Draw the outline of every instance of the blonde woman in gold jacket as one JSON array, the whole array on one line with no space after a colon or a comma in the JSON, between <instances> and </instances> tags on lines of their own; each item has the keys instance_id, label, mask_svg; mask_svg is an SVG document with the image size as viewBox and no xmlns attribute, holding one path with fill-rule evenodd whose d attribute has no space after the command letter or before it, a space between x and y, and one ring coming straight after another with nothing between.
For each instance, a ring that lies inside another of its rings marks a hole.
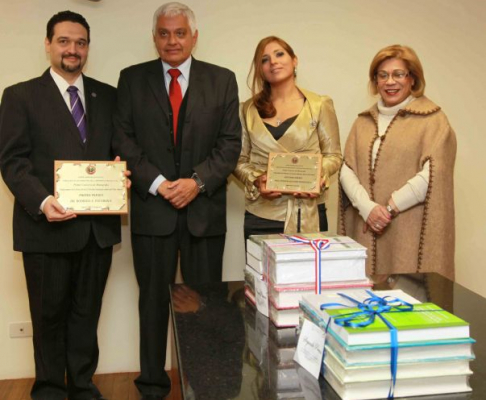
<instances>
[{"instance_id":1,"label":"blonde woman in gold jacket","mask_svg":"<svg viewBox=\"0 0 486 400\"><path fill-rule=\"evenodd\" d=\"M242 151L234 174L245 186L246 209L245 216L245 239L252 234L315 232L327 230L327 220L324 202L324 192L329 186L331 176L338 171L342 162L338 125L332 101L329 97L315 94L296 86L295 81L298 60L292 48L280 38L272 36L261 40L256 48L251 71L253 97L241 105L240 114L243 129L242 140ZM266 174L269 152L290 153L322 153L322 166L321 195L287 194L266 191Z\"/></svg>"}]
</instances>

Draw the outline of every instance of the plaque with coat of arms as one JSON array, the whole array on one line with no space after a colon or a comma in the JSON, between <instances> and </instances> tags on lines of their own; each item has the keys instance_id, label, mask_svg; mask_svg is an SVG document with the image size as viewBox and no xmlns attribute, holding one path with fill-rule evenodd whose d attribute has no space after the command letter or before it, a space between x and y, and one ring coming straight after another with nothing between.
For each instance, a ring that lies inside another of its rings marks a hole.
<instances>
[{"instance_id":1,"label":"plaque with coat of arms","mask_svg":"<svg viewBox=\"0 0 486 400\"><path fill-rule=\"evenodd\" d=\"M270 153L268 163L266 187L267 191L275 191L285 193L298 193L319 194L321 190L320 186L322 166L322 155L310 153Z\"/></svg>"},{"instance_id":2,"label":"plaque with coat of arms","mask_svg":"<svg viewBox=\"0 0 486 400\"><path fill-rule=\"evenodd\" d=\"M63 161L55 160L54 177L55 186L54 191L56 200L67 210L71 210L77 214L128 214L128 195L125 172L127 168L125 161Z\"/></svg>"}]
</instances>

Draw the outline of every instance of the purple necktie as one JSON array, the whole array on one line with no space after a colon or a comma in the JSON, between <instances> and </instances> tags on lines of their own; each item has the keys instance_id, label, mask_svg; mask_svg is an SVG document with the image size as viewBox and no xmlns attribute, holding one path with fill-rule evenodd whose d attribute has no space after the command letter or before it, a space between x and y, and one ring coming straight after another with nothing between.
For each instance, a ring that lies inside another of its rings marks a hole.
<instances>
[{"instance_id":1,"label":"purple necktie","mask_svg":"<svg viewBox=\"0 0 486 400\"><path fill-rule=\"evenodd\" d=\"M86 128L86 119L85 114L82 103L78 95L77 91L78 91L77 87L73 86L69 86L67 90L70 96L71 112L75 123L79 130L81 138L84 144L86 140L87 135Z\"/></svg>"}]
</instances>

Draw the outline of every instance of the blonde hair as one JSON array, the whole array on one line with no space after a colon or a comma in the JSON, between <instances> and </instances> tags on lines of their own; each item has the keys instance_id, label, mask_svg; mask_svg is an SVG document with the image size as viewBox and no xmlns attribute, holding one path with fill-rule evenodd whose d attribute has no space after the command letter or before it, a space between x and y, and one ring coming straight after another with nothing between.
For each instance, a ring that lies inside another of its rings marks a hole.
<instances>
[{"instance_id":1,"label":"blonde hair","mask_svg":"<svg viewBox=\"0 0 486 400\"><path fill-rule=\"evenodd\" d=\"M426 84L421 63L417 55L413 49L407 46L397 45L388 46L382 49L376 54L371 63L369 70L369 88L372 94L376 95L378 93L376 76L379 66L386 60L394 58L403 60L406 65L410 75L414 81L411 90L413 97L421 97L424 93Z\"/></svg>"}]
</instances>

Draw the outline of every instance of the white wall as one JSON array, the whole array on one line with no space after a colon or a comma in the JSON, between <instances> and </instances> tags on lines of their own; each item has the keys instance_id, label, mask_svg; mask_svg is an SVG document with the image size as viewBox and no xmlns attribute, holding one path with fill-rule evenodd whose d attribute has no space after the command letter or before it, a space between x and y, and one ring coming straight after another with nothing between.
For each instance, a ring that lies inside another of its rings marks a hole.
<instances>
[{"instance_id":1,"label":"white wall","mask_svg":"<svg viewBox=\"0 0 486 400\"><path fill-rule=\"evenodd\" d=\"M249 96L246 79L254 49L259 39L274 33L290 42L300 59L298 81L300 86L333 97L341 129L341 138L343 145L356 114L369 106L373 100L367 93L367 69L372 58L379 49L393 43L408 44L416 50L423 63L427 80L426 94L443 107L457 133L458 145L455 179L457 249L456 254L457 279L460 283L485 296L484 273L484 242L486 238L486 189L483 174L486 170L485 139L486 123L484 118L486 79L484 68L486 57L486 3L475 0L411 0L407 1L367 0L187 0L198 16L199 42L195 57L228 67L236 73L242 101ZM48 66L43 47L46 21L56 12L67 8L79 12L87 18L92 28L92 42L87 74L115 86L121 68L156 57L151 40L151 23L153 11L162 3L152 0L102 0L98 2L83 0L58 1L54 0L0 0L0 43L1 55L0 92L9 85L41 74ZM132 267L128 226L126 220L123 227L123 244L116 247L113 266L106 291L100 326L100 372L138 371L138 354L137 287ZM0 185L0 300L0 379L33 376L32 346L30 339L9 339L7 325L11 322L30 320L21 256L12 251L11 227L12 197L5 185ZM242 279L243 257L242 230L244 201L241 188L233 179L229 186L229 228L225 258L224 279L229 280ZM331 230L336 228L336 189L334 184L327 204Z\"/></svg>"}]
</instances>

